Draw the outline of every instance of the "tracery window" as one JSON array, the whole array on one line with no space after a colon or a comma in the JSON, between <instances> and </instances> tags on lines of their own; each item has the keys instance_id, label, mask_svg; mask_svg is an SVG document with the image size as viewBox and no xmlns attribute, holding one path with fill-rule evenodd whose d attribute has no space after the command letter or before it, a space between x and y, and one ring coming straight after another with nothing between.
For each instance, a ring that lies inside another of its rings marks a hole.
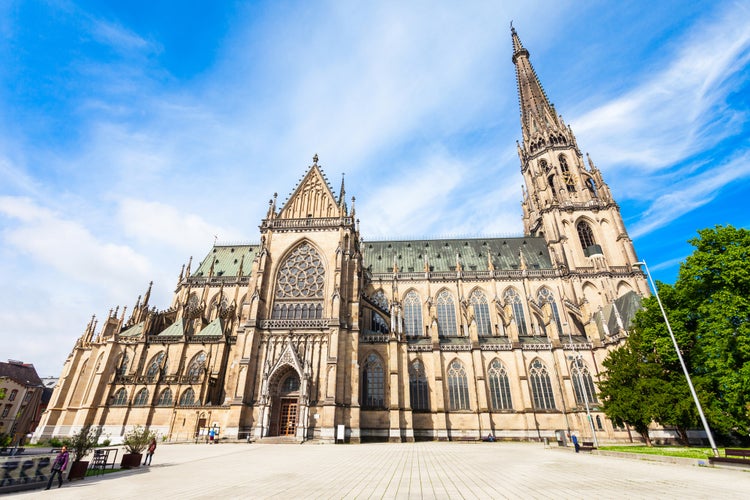
<instances>
[{"instance_id":1,"label":"tracery window","mask_svg":"<svg viewBox=\"0 0 750 500\"><path fill-rule=\"evenodd\" d=\"M303 243L296 248L287 258L280 267L277 279L276 297L281 299L288 298L323 298L324 276L324 268L320 257L315 249L308 243Z\"/></svg>"},{"instance_id":2,"label":"tracery window","mask_svg":"<svg viewBox=\"0 0 750 500\"><path fill-rule=\"evenodd\" d=\"M186 374L189 382L196 382L200 381L204 371L204 366L206 358L205 352L201 352L194 357L189 366Z\"/></svg>"},{"instance_id":3,"label":"tracery window","mask_svg":"<svg viewBox=\"0 0 750 500\"><path fill-rule=\"evenodd\" d=\"M422 318L422 310L420 298L416 292L412 290L405 296L403 304L404 324L405 331L407 336L414 337L423 335Z\"/></svg>"},{"instance_id":4,"label":"tracery window","mask_svg":"<svg viewBox=\"0 0 750 500\"><path fill-rule=\"evenodd\" d=\"M120 406L127 405L127 401L128 397L127 392L125 388L121 388L116 391L112 399L112 405L116 406Z\"/></svg>"},{"instance_id":5,"label":"tracery window","mask_svg":"<svg viewBox=\"0 0 750 500\"><path fill-rule=\"evenodd\" d=\"M161 352L155 356L152 360L147 371L146 377L151 381L158 375L160 371L162 366L162 362L165 356L165 352Z\"/></svg>"},{"instance_id":6,"label":"tracery window","mask_svg":"<svg viewBox=\"0 0 750 500\"><path fill-rule=\"evenodd\" d=\"M593 233L590 226L584 221L579 221L576 227L582 247L585 250L591 246L595 245L595 241Z\"/></svg>"},{"instance_id":7,"label":"tracery window","mask_svg":"<svg viewBox=\"0 0 750 500\"><path fill-rule=\"evenodd\" d=\"M173 397L171 389L167 388L161 392L157 404L159 406L171 406L173 402Z\"/></svg>"},{"instance_id":8,"label":"tracery window","mask_svg":"<svg viewBox=\"0 0 750 500\"><path fill-rule=\"evenodd\" d=\"M296 373L292 373L284 380L282 384L281 389L282 394L289 394L294 392L299 391L300 385L300 379Z\"/></svg>"},{"instance_id":9,"label":"tracery window","mask_svg":"<svg viewBox=\"0 0 750 500\"><path fill-rule=\"evenodd\" d=\"M466 372L464 367L459 360L455 360L450 363L448 370L448 378L449 404L450 410L470 410L469 399L468 382Z\"/></svg>"},{"instance_id":10,"label":"tracery window","mask_svg":"<svg viewBox=\"0 0 750 500\"><path fill-rule=\"evenodd\" d=\"M429 388L424 366L420 360L414 360L409 366L410 400L412 410L419 411L429 410Z\"/></svg>"},{"instance_id":11,"label":"tracery window","mask_svg":"<svg viewBox=\"0 0 750 500\"><path fill-rule=\"evenodd\" d=\"M553 319L557 328L558 333L561 337L563 334L563 330L558 308L555 301L554 297L551 291L547 288L542 287L538 292L537 299L541 307L546 303L549 303L551 310Z\"/></svg>"},{"instance_id":12,"label":"tracery window","mask_svg":"<svg viewBox=\"0 0 750 500\"><path fill-rule=\"evenodd\" d=\"M372 353L366 358L364 366L362 379L363 395L363 405L368 408L379 409L384 408L384 396L385 392L384 381L384 372L381 360L376 354Z\"/></svg>"},{"instance_id":13,"label":"tracery window","mask_svg":"<svg viewBox=\"0 0 750 500\"><path fill-rule=\"evenodd\" d=\"M437 310L438 334L442 337L453 337L457 336L456 314L453 299L451 295L448 291L444 290L438 294L437 301Z\"/></svg>"},{"instance_id":14,"label":"tracery window","mask_svg":"<svg viewBox=\"0 0 750 500\"><path fill-rule=\"evenodd\" d=\"M182 394L179 400L179 406L196 406L195 395L195 391L191 388L187 388Z\"/></svg>"},{"instance_id":15,"label":"tracery window","mask_svg":"<svg viewBox=\"0 0 750 500\"><path fill-rule=\"evenodd\" d=\"M372 301L377 305L384 311L389 311L389 307L388 300L382 290L378 290L372 297Z\"/></svg>"},{"instance_id":16,"label":"tracery window","mask_svg":"<svg viewBox=\"0 0 750 500\"><path fill-rule=\"evenodd\" d=\"M510 288L504 294L505 301L511 305L513 313L513 319L515 320L518 330L519 336L528 336L529 334L521 299L517 292L514 289Z\"/></svg>"},{"instance_id":17,"label":"tracery window","mask_svg":"<svg viewBox=\"0 0 750 500\"><path fill-rule=\"evenodd\" d=\"M551 410L555 409L555 404L551 381L546 367L539 359L535 359L531 364L529 370L529 380L531 385L532 397L534 408L544 410Z\"/></svg>"},{"instance_id":18,"label":"tracery window","mask_svg":"<svg viewBox=\"0 0 750 500\"><path fill-rule=\"evenodd\" d=\"M484 293L479 290L474 290L469 298L474 310L474 316L477 327L477 332L479 336L491 336L492 334L489 309L488 301Z\"/></svg>"},{"instance_id":19,"label":"tracery window","mask_svg":"<svg viewBox=\"0 0 750 500\"><path fill-rule=\"evenodd\" d=\"M134 399L133 406L146 406L148 402L149 393L147 389L143 388L136 395Z\"/></svg>"},{"instance_id":20,"label":"tracery window","mask_svg":"<svg viewBox=\"0 0 750 500\"><path fill-rule=\"evenodd\" d=\"M507 410L512 409L512 403L508 376L505 367L498 359L494 359L490 364L488 372L491 406L493 410Z\"/></svg>"},{"instance_id":21,"label":"tracery window","mask_svg":"<svg viewBox=\"0 0 750 500\"><path fill-rule=\"evenodd\" d=\"M582 405L587 402L590 404L597 403L596 391L593 380L586 364L579 358L571 362L571 377L573 381L573 385L577 404Z\"/></svg>"}]
</instances>

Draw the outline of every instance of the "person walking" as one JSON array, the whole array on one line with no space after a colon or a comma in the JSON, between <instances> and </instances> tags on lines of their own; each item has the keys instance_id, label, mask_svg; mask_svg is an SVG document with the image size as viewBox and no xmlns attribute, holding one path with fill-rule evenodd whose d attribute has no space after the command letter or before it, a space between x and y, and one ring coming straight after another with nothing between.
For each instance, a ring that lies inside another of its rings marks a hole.
<instances>
[{"instance_id":1,"label":"person walking","mask_svg":"<svg viewBox=\"0 0 750 500\"><path fill-rule=\"evenodd\" d=\"M151 465L152 458L156 448L156 439L154 438L153 437L149 445L143 465Z\"/></svg>"},{"instance_id":2,"label":"person walking","mask_svg":"<svg viewBox=\"0 0 750 500\"><path fill-rule=\"evenodd\" d=\"M46 489L49 490L52 484L53 480L56 474L58 477L58 489L62 486L63 482L63 478L62 476L66 469L68 464L69 458L69 454L66 446L63 446L53 462L51 472Z\"/></svg>"},{"instance_id":3,"label":"person walking","mask_svg":"<svg viewBox=\"0 0 750 500\"><path fill-rule=\"evenodd\" d=\"M211 428L209 432L209 440L210 444L214 444L214 443L216 432L214 428Z\"/></svg>"}]
</instances>

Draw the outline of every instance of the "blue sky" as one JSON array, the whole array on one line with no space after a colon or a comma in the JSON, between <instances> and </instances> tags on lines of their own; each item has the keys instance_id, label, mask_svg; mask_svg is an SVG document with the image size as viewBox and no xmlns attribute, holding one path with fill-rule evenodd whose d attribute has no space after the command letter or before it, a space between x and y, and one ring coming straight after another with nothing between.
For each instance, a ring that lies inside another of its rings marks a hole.
<instances>
[{"instance_id":1,"label":"blue sky","mask_svg":"<svg viewBox=\"0 0 750 500\"><path fill-rule=\"evenodd\" d=\"M92 313L104 318L112 306L131 306L153 279L152 305L168 308L182 263L204 258L217 234L220 242L254 242L274 191L283 202L316 155L336 190L345 171L348 197L354 194L364 239L521 234L521 178L515 143L521 136L509 27L512 19L549 97L603 173L618 202L639 256L647 261L656 278L671 283L697 229L723 224L750 228L750 151L750 5L746 2L714 1L586 2L368 2L12 1L0 3L0 240L0 337L2 356L35 363L41 375L59 375L64 360Z\"/></svg>"}]
</instances>

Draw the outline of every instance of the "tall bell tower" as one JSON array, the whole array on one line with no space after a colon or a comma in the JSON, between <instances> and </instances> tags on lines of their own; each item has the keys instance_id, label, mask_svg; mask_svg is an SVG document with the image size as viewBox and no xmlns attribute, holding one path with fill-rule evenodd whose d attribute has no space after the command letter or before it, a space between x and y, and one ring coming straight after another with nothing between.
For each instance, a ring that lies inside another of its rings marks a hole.
<instances>
[{"instance_id":1,"label":"tall bell tower","mask_svg":"<svg viewBox=\"0 0 750 500\"><path fill-rule=\"evenodd\" d=\"M637 260L632 242L626 231L619 208L601 174L589 157L587 167L572 131L549 101L529 59L529 52L522 44L515 30L511 27L513 50L512 60L516 69L521 119L522 143L517 145L525 186L522 203L524 231L528 236L541 236L546 239L556 265L572 270L593 268L600 271L614 267L631 267Z\"/></svg>"}]
</instances>

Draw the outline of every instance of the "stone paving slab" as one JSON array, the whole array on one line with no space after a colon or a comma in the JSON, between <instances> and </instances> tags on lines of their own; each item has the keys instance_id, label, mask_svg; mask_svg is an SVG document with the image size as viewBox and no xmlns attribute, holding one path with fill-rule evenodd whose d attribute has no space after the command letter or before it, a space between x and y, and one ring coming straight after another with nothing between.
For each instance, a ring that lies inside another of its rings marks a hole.
<instances>
[{"instance_id":1,"label":"stone paving slab","mask_svg":"<svg viewBox=\"0 0 750 500\"><path fill-rule=\"evenodd\" d=\"M422 443L345 445L297 444L205 444L159 445L151 467L67 483L61 488L8 495L14 497L75 499L266 498L441 498L660 498L750 498L750 472L635 460L564 451L533 443L461 443L428 442Z\"/></svg>"}]
</instances>

